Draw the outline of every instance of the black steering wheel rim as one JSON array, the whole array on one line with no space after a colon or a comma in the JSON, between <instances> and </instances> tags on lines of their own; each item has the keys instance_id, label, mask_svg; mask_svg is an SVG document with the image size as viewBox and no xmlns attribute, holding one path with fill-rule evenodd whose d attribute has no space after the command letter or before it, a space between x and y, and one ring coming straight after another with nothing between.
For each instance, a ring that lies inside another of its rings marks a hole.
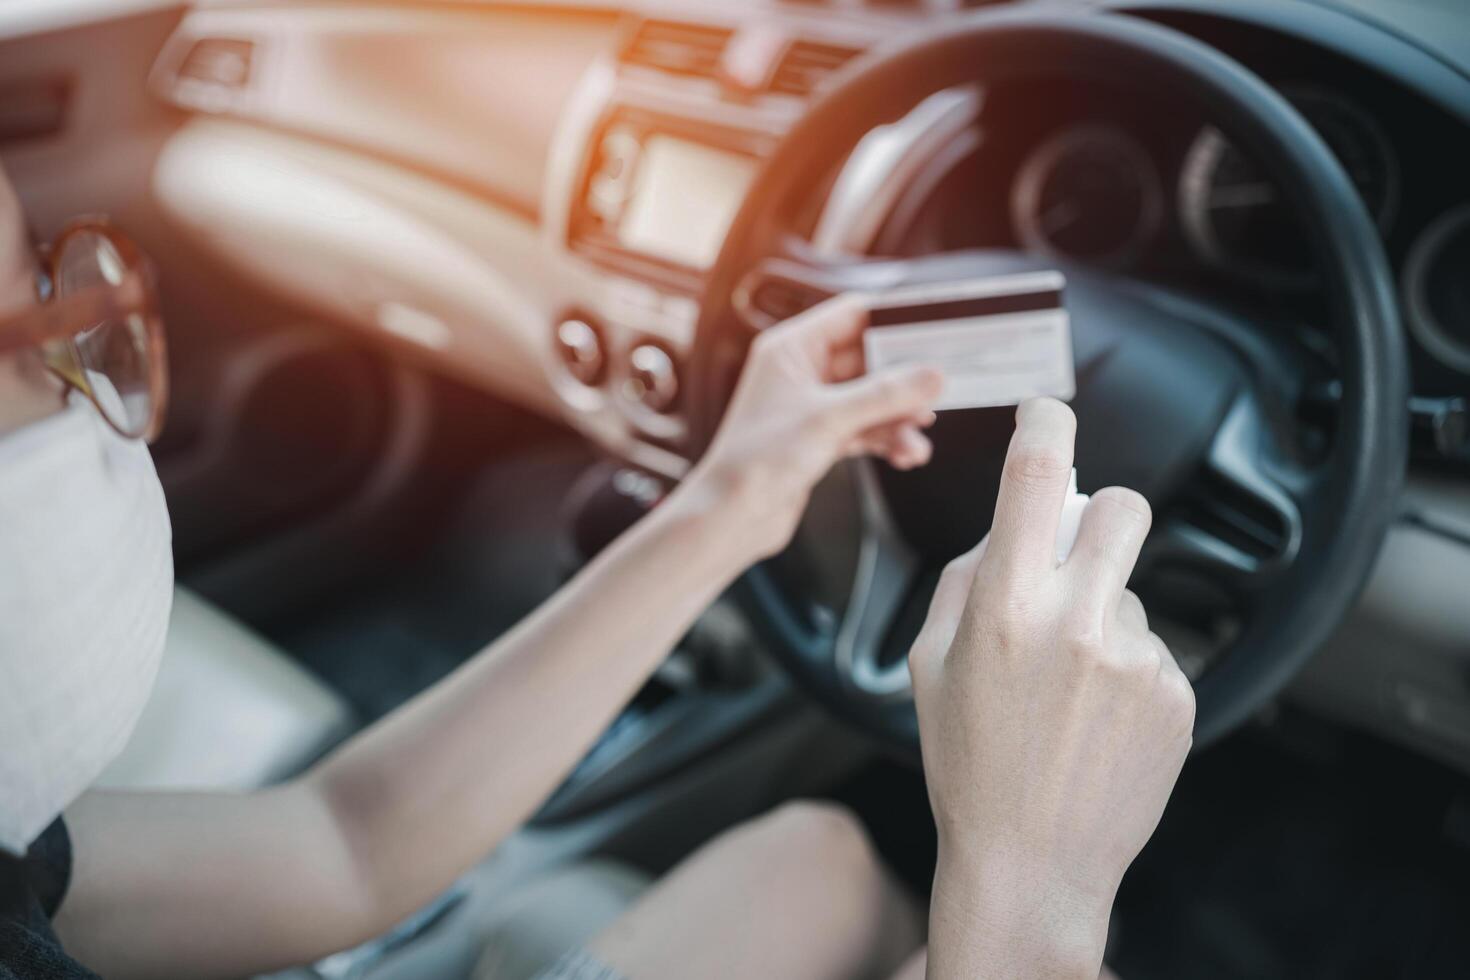
<instances>
[{"instance_id":1,"label":"black steering wheel rim","mask_svg":"<svg viewBox=\"0 0 1470 980\"><path fill-rule=\"evenodd\" d=\"M1359 593L1397 508L1407 461L1407 359L1392 274L1380 238L1346 174L1316 132L1277 92L1240 64L1182 33L1133 18L1104 13L1065 15L987 11L945 24L940 31L871 53L848 66L838 84L797 123L767 161L736 218L710 276L694 346L691 423L697 448L702 449L717 424L749 342L736 331L732 300L751 266L779 249L796 196L817 185L838 157L874 125L896 118L934 91L962 84L1059 74L1117 82L1174 93L1194 101L1264 166L1299 208L1319 257L1339 348L1338 361L1342 398L1325 476L1302 520L1302 553L1226 657L1197 683L1197 744L1205 744L1232 729L1279 692L1329 635ZM905 748L917 744L911 705L859 703L828 675L820 640L797 632L791 607L770 579L757 573L743 585L778 656L805 687L845 718Z\"/></svg>"}]
</instances>

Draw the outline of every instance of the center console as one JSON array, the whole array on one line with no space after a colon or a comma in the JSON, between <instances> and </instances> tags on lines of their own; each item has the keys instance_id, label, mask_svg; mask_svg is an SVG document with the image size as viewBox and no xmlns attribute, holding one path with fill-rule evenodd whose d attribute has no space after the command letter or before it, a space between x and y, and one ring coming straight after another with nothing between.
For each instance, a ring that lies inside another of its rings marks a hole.
<instances>
[{"instance_id":1,"label":"center console","mask_svg":"<svg viewBox=\"0 0 1470 980\"><path fill-rule=\"evenodd\" d=\"M573 274L566 303L549 329L548 369L571 423L620 456L666 477L677 478L685 468L684 375L707 273L760 165L827 75L858 54L871 37L865 32L821 39L781 26L700 23L645 19L630 26L618 53L591 66L566 110L553 147L543 209L547 242Z\"/></svg>"},{"instance_id":2,"label":"center console","mask_svg":"<svg viewBox=\"0 0 1470 980\"><path fill-rule=\"evenodd\" d=\"M686 373L708 274L761 166L831 73L894 30L899 18L855 11L851 17L827 18L819 6L807 15L738 9L727 24L644 19L631 25L618 52L591 65L563 113L552 150L542 206L543 234L561 275L562 303L548 324L545 368L570 423L618 459L647 473L609 465L590 472L568 509L579 557L588 557L641 515L688 466ZM758 643L736 606L715 604L536 818L537 824L554 824L593 812L643 786L659 784L751 734L806 723L788 681L758 654ZM882 141L857 147L815 217L815 244L837 250L865 252L872 237L861 231L894 205L886 194L934 126L890 125Z\"/></svg>"},{"instance_id":3,"label":"center console","mask_svg":"<svg viewBox=\"0 0 1470 980\"><path fill-rule=\"evenodd\" d=\"M824 8L779 4L722 12L723 5L701 5L699 21L646 18L630 21L617 50L591 64L563 109L551 151L541 210L544 239L563 275L560 304L547 327L546 371L569 423L612 454L647 471L677 480L688 467L685 377L708 272L764 160L837 71L855 57L916 27L914 11L857 5L837 18ZM934 187L933 174L953 165L955 142L973 131L980 99L974 90L938 93L899 120L878 127L855 147L813 213L813 247L820 253L866 253L888 216L904 208L899 193Z\"/></svg>"},{"instance_id":4,"label":"center console","mask_svg":"<svg viewBox=\"0 0 1470 980\"><path fill-rule=\"evenodd\" d=\"M570 247L610 270L660 282L675 291L698 291L698 277L715 261L729 225L742 202L770 140L760 134L620 105L606 123L592 153L587 179L576 199L569 236Z\"/></svg>"}]
</instances>

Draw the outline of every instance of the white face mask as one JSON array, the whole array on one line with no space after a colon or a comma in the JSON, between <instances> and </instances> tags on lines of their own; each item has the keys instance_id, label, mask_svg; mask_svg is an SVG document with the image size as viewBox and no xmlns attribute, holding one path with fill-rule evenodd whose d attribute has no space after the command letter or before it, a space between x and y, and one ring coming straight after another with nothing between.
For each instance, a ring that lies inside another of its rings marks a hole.
<instances>
[{"instance_id":1,"label":"white face mask","mask_svg":"<svg viewBox=\"0 0 1470 980\"><path fill-rule=\"evenodd\" d=\"M164 645L172 599L171 530L162 490L145 444L118 437L83 398L73 392L69 406L59 414L0 438L0 849L20 854L100 773L123 748L148 698Z\"/></svg>"}]
</instances>

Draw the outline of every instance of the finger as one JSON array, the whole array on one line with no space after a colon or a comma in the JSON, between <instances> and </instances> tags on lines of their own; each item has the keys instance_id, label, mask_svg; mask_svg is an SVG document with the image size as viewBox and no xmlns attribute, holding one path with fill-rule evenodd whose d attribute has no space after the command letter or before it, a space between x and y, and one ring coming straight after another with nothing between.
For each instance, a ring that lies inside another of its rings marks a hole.
<instances>
[{"instance_id":1,"label":"finger","mask_svg":"<svg viewBox=\"0 0 1470 980\"><path fill-rule=\"evenodd\" d=\"M1159 673L1160 680L1170 688L1178 699L1191 725L1192 725L1195 711L1195 695L1193 682L1190 677L1165 641L1156 634L1150 632L1149 636L1160 652L1161 666Z\"/></svg>"},{"instance_id":2,"label":"finger","mask_svg":"<svg viewBox=\"0 0 1470 980\"><path fill-rule=\"evenodd\" d=\"M871 428L917 416L928 411L942 391L943 375L938 369L925 366L908 366L880 371L832 387L832 422L844 432L855 434Z\"/></svg>"},{"instance_id":3,"label":"finger","mask_svg":"<svg viewBox=\"0 0 1470 980\"><path fill-rule=\"evenodd\" d=\"M1150 630L1145 633L1147 641L1159 654L1162 672L1177 672L1183 674L1182 668L1172 650L1164 639L1155 632Z\"/></svg>"},{"instance_id":4,"label":"finger","mask_svg":"<svg viewBox=\"0 0 1470 980\"><path fill-rule=\"evenodd\" d=\"M987 547L988 537L982 539L974 548L951 561L945 568L941 575L931 600L928 614L914 645L929 644L945 650L952 643L974 583L977 569Z\"/></svg>"},{"instance_id":5,"label":"finger","mask_svg":"<svg viewBox=\"0 0 1470 980\"><path fill-rule=\"evenodd\" d=\"M1073 568L1084 588L1104 602L1118 601L1123 594L1151 525L1151 510L1146 500L1138 492L1119 487L1107 487L1093 494L1082 516L1076 542L1064 568Z\"/></svg>"},{"instance_id":6,"label":"finger","mask_svg":"<svg viewBox=\"0 0 1470 980\"><path fill-rule=\"evenodd\" d=\"M895 445L899 428L905 423L895 422L869 429L859 433L853 437L843 451L844 455L850 456L865 455L883 456Z\"/></svg>"},{"instance_id":7,"label":"finger","mask_svg":"<svg viewBox=\"0 0 1470 980\"><path fill-rule=\"evenodd\" d=\"M798 315L784 325L807 350L824 358L836 348L858 344L868 321L867 309L857 297L848 294L833 297Z\"/></svg>"},{"instance_id":8,"label":"finger","mask_svg":"<svg viewBox=\"0 0 1470 980\"><path fill-rule=\"evenodd\" d=\"M895 431L901 428L910 428L920 432L934 426L937 417L934 411L920 411L912 416L883 425L869 431L879 432L886 431Z\"/></svg>"},{"instance_id":9,"label":"finger","mask_svg":"<svg viewBox=\"0 0 1470 980\"><path fill-rule=\"evenodd\" d=\"M996 555L1010 573L1037 572L1056 567L1056 538L1063 503L1067 495L1074 448L1075 418L1068 406L1054 399L1040 398L1021 403L1016 412L1016 428L1009 445L1000 484L991 534L990 554Z\"/></svg>"},{"instance_id":10,"label":"finger","mask_svg":"<svg viewBox=\"0 0 1470 980\"><path fill-rule=\"evenodd\" d=\"M891 447L884 455L886 460L897 469L906 470L920 467L928 463L932 456L932 442L911 424L900 425L895 431Z\"/></svg>"},{"instance_id":11,"label":"finger","mask_svg":"<svg viewBox=\"0 0 1470 980\"><path fill-rule=\"evenodd\" d=\"M1146 610L1141 600L1133 591L1125 589L1119 600L1116 613L1118 621L1128 628L1144 633L1149 632L1149 624Z\"/></svg>"},{"instance_id":12,"label":"finger","mask_svg":"<svg viewBox=\"0 0 1470 980\"><path fill-rule=\"evenodd\" d=\"M906 470L927 464L932 455L932 443L910 423L901 423L872 430L857 437L843 452L848 456L869 455L882 458L897 469Z\"/></svg>"},{"instance_id":13,"label":"finger","mask_svg":"<svg viewBox=\"0 0 1470 980\"><path fill-rule=\"evenodd\" d=\"M922 431L934 423L934 412L924 412L916 417L876 427L859 434L844 450L844 455L852 456L865 454L883 457L892 464L901 468L927 463L932 454L932 444Z\"/></svg>"}]
</instances>

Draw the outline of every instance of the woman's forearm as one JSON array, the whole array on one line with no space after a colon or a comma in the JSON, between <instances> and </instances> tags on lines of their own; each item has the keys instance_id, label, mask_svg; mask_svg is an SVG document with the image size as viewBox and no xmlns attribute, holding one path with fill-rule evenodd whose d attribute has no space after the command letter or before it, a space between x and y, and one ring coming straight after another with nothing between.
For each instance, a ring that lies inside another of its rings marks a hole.
<instances>
[{"instance_id":1,"label":"woman's forearm","mask_svg":"<svg viewBox=\"0 0 1470 980\"><path fill-rule=\"evenodd\" d=\"M383 932L435 895L524 821L562 779L705 607L749 561L735 495L712 495L696 483L687 485L610 547L534 614L451 676L349 742L301 778L287 784L239 796L213 793L91 793L67 812L76 848L76 874L57 924L68 947L106 975L126 978L245 976L319 958Z\"/></svg>"},{"instance_id":2,"label":"woman's forearm","mask_svg":"<svg viewBox=\"0 0 1470 980\"><path fill-rule=\"evenodd\" d=\"M304 783L324 799L364 880L390 920L430 898L525 820L559 783L700 614L748 562L734 499L688 484L605 551L544 606L460 670L339 750L306 776Z\"/></svg>"},{"instance_id":3,"label":"woman's forearm","mask_svg":"<svg viewBox=\"0 0 1470 980\"><path fill-rule=\"evenodd\" d=\"M925 462L931 446L921 432L942 384L938 371L910 366L859 376L864 315L856 302L834 300L759 336L716 436L693 474L660 508L611 546L541 609L464 667L287 785L247 794L91 793L67 812L78 855L71 890L56 922L65 942L107 975L145 978L239 976L313 959L382 931L445 887L519 825L557 785L700 613L747 564L786 545L815 482L843 456L870 451L905 469Z\"/></svg>"}]
</instances>

